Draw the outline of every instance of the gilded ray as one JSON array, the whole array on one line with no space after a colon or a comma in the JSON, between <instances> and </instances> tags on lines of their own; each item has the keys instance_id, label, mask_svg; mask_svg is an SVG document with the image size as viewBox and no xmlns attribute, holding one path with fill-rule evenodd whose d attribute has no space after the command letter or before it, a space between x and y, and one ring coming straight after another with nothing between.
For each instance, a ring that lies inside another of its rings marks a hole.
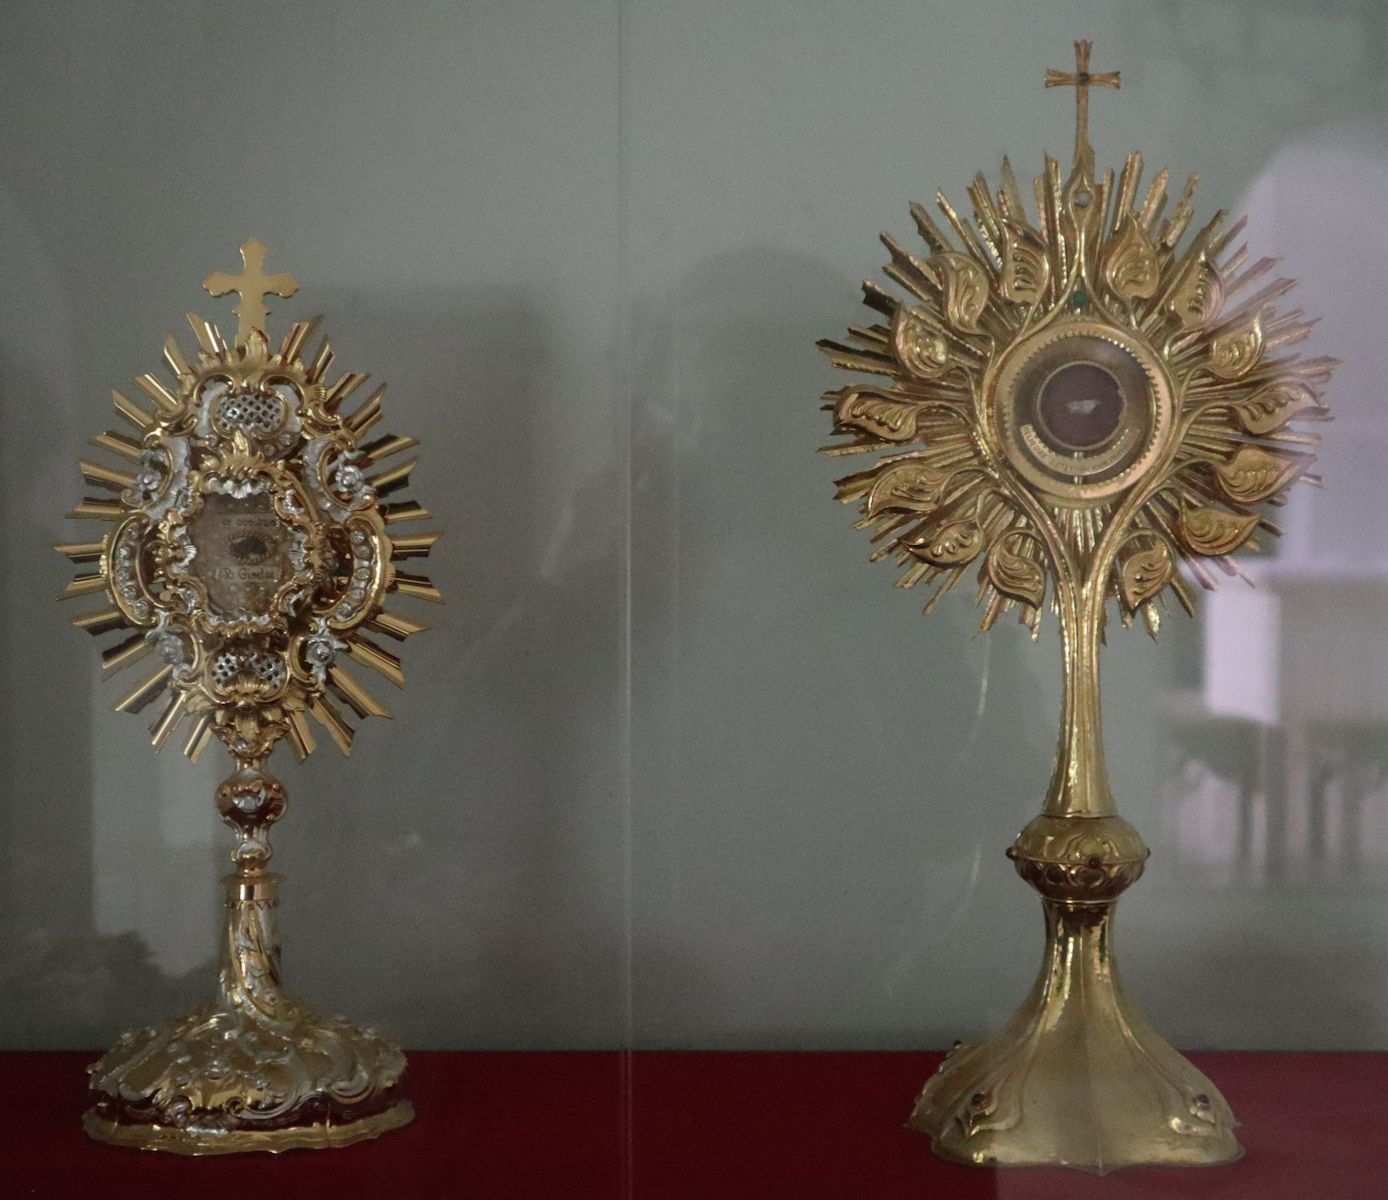
<instances>
[{"instance_id":1,"label":"gilded ray","mask_svg":"<svg viewBox=\"0 0 1388 1200\"><path fill-rule=\"evenodd\" d=\"M138 405L122 392L116 389L112 389L112 399L117 412L143 433L154 427L155 421L152 415Z\"/></svg>"},{"instance_id":2,"label":"gilded ray","mask_svg":"<svg viewBox=\"0 0 1388 1200\"><path fill-rule=\"evenodd\" d=\"M71 623L76 627L95 636L101 635L117 629L128 627L128 622L119 610L112 608L72 618Z\"/></svg>"},{"instance_id":3,"label":"gilded ray","mask_svg":"<svg viewBox=\"0 0 1388 1200\"><path fill-rule=\"evenodd\" d=\"M377 717L390 719L394 716L387 707L378 701L356 680L347 672L337 665L328 671L328 680L330 688L354 710L360 718Z\"/></svg>"},{"instance_id":4,"label":"gilded ray","mask_svg":"<svg viewBox=\"0 0 1388 1200\"><path fill-rule=\"evenodd\" d=\"M437 603L443 603L443 596L427 577L396 571L395 576L396 589L403 594L409 595Z\"/></svg>"},{"instance_id":5,"label":"gilded ray","mask_svg":"<svg viewBox=\"0 0 1388 1200\"><path fill-rule=\"evenodd\" d=\"M105 541L80 543L67 543L55 545L53 549L58 553L67 556L73 563L86 563L100 560L106 545Z\"/></svg>"},{"instance_id":6,"label":"gilded ray","mask_svg":"<svg viewBox=\"0 0 1388 1200\"><path fill-rule=\"evenodd\" d=\"M419 558L428 556L432 548L442 535L440 531L398 536L392 538L392 558L397 559Z\"/></svg>"},{"instance_id":7,"label":"gilded ray","mask_svg":"<svg viewBox=\"0 0 1388 1200\"><path fill-rule=\"evenodd\" d=\"M116 711L123 712L138 712L155 699L169 683L173 668L169 665L165 665L138 685L115 705Z\"/></svg>"},{"instance_id":8,"label":"gilded ray","mask_svg":"<svg viewBox=\"0 0 1388 1200\"><path fill-rule=\"evenodd\" d=\"M132 462L139 462L142 457L142 448L139 442L118 433L108 431L89 440L92 445Z\"/></svg>"},{"instance_id":9,"label":"gilded ray","mask_svg":"<svg viewBox=\"0 0 1388 1200\"><path fill-rule=\"evenodd\" d=\"M405 679L399 658L364 638L358 637L348 645L348 652L354 659L376 670L397 687L404 688Z\"/></svg>"},{"instance_id":10,"label":"gilded ray","mask_svg":"<svg viewBox=\"0 0 1388 1200\"><path fill-rule=\"evenodd\" d=\"M387 635L401 641L416 633L426 631L431 627L428 623L383 610L379 610L367 621L365 627Z\"/></svg>"},{"instance_id":11,"label":"gilded ray","mask_svg":"<svg viewBox=\"0 0 1388 1200\"><path fill-rule=\"evenodd\" d=\"M146 657L155 648L142 632L136 634L105 650L101 656L102 678L106 679L121 671Z\"/></svg>"},{"instance_id":12,"label":"gilded ray","mask_svg":"<svg viewBox=\"0 0 1388 1200\"><path fill-rule=\"evenodd\" d=\"M308 707L309 712L316 718L342 754L346 756L350 754L354 736L351 728L332 705L322 696L311 701Z\"/></svg>"},{"instance_id":13,"label":"gilded ray","mask_svg":"<svg viewBox=\"0 0 1388 1200\"><path fill-rule=\"evenodd\" d=\"M373 464L395 454L419 445L418 439L406 436L385 435L361 447L363 461Z\"/></svg>"}]
</instances>

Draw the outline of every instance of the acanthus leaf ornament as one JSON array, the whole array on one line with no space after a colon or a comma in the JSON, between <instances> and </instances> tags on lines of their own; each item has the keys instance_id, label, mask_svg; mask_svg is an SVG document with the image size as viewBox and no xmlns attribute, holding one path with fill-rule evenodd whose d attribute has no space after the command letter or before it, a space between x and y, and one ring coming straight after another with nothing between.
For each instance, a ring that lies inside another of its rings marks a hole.
<instances>
[{"instance_id":1,"label":"acanthus leaf ornament","mask_svg":"<svg viewBox=\"0 0 1388 1200\"><path fill-rule=\"evenodd\" d=\"M985 546L984 535L976 520L966 518L947 521L939 526L928 526L916 534L906 538L903 543L907 551L917 558L936 567L951 568L966 565L975 559Z\"/></svg>"},{"instance_id":2,"label":"acanthus leaf ornament","mask_svg":"<svg viewBox=\"0 0 1388 1200\"><path fill-rule=\"evenodd\" d=\"M888 464L875 476L863 507L867 517L875 517L885 512L906 513L928 513L939 508L953 485L961 483L976 472L974 468L966 466L955 469L941 469L912 456Z\"/></svg>"},{"instance_id":3,"label":"acanthus leaf ornament","mask_svg":"<svg viewBox=\"0 0 1388 1200\"><path fill-rule=\"evenodd\" d=\"M1041 561L1045 549L1036 537L1028 532L1015 530L996 540L989 549L984 568L988 582L1001 594L1011 599L1020 601L1034 609L1039 609L1044 601L1046 577Z\"/></svg>"},{"instance_id":4,"label":"acanthus leaf ornament","mask_svg":"<svg viewBox=\"0 0 1388 1200\"><path fill-rule=\"evenodd\" d=\"M1120 560L1119 572L1120 594L1129 611L1134 612L1158 595L1170 582L1175 569L1175 560L1168 543L1163 536L1142 532L1133 535L1125 545L1125 549L1132 547Z\"/></svg>"},{"instance_id":5,"label":"acanthus leaf ornament","mask_svg":"<svg viewBox=\"0 0 1388 1200\"><path fill-rule=\"evenodd\" d=\"M1240 504L1255 504L1269 499L1288 486L1304 473L1314 460L1312 455L1291 455L1284 453L1272 453L1256 445L1246 445L1241 447L1227 460L1218 464L1214 469L1222 490L1232 500Z\"/></svg>"},{"instance_id":6,"label":"acanthus leaf ornament","mask_svg":"<svg viewBox=\"0 0 1388 1200\"><path fill-rule=\"evenodd\" d=\"M910 295L900 300L872 281L863 285L866 303L894 324L851 329L851 345L822 341L836 368L888 377L877 390L854 385L832 395L836 434L851 439L827 452L883 455L838 483L838 499L858 506L874 560L897 563L900 587L929 587L928 612L976 560L985 630L1011 610L1035 633L1045 610L1059 617L1065 682L1057 757L1044 808L1010 851L1019 874L1041 893L1047 917L1047 961L1037 988L1003 1034L953 1053L919 1098L912 1120L946 1157L986 1164L1060 1164L1104 1171L1130 1163L1217 1163L1238 1157L1231 1111L1210 1082L1137 1018L1115 981L1108 930L1112 904L1140 876L1147 848L1116 811L1104 762L1099 703L1099 652L1113 603L1122 625L1142 623L1155 637L1167 597L1192 612L1196 599L1179 561L1205 586L1214 582L1197 560L1255 547L1254 531L1277 532L1255 509L1309 475L1316 437L1283 432L1295 419L1326 419L1318 394L1335 363L1281 354L1311 329L1296 311L1279 317L1268 304L1292 285L1283 279L1239 297L1273 262L1249 264L1221 214L1194 230L1193 177L1168 208L1166 172L1142 188L1142 159L1131 154L1118 173L1096 170L1087 124L1090 89L1119 86L1119 74L1091 71L1089 43L1077 41L1074 72L1048 71L1045 84L1076 89L1076 152L1068 174L1049 156L1035 185L1036 210L1029 214L1007 160L996 192L979 176L969 188L973 225L940 196L942 223L910 207L929 255L919 256L887 234L887 277ZM1075 1112L1075 1095L1122 1095L1125 1102Z\"/></svg>"},{"instance_id":7,"label":"acanthus leaf ornament","mask_svg":"<svg viewBox=\"0 0 1388 1200\"><path fill-rule=\"evenodd\" d=\"M920 308L909 305L900 305L893 323L894 344L898 359L911 373L926 379L938 378L950 367L951 357L948 339L941 331L931 325Z\"/></svg>"},{"instance_id":8,"label":"acanthus leaf ornament","mask_svg":"<svg viewBox=\"0 0 1388 1200\"><path fill-rule=\"evenodd\" d=\"M853 388L844 390L835 409L835 422L838 427L854 428L867 435L884 441L907 442L915 438L920 405L914 401L900 398L874 390Z\"/></svg>"},{"instance_id":9,"label":"acanthus leaf ornament","mask_svg":"<svg viewBox=\"0 0 1388 1200\"><path fill-rule=\"evenodd\" d=\"M1018 304L1036 305L1044 298L1050 278L1050 256L1045 242L1036 231L1004 217L1002 221L1003 237L1002 270L999 288L1002 295Z\"/></svg>"},{"instance_id":10,"label":"acanthus leaf ornament","mask_svg":"<svg viewBox=\"0 0 1388 1200\"><path fill-rule=\"evenodd\" d=\"M1224 287L1219 273L1202 254L1180 278L1173 290L1167 309L1176 319L1182 330L1200 329L1210 324L1223 306L1224 298Z\"/></svg>"},{"instance_id":11,"label":"acanthus leaf ornament","mask_svg":"<svg viewBox=\"0 0 1388 1200\"><path fill-rule=\"evenodd\" d=\"M1156 249L1135 216L1131 214L1124 217L1117 236L1110 240L1104 255L1102 269L1104 280L1115 295L1128 302L1149 299L1156 291L1161 281L1161 265Z\"/></svg>"},{"instance_id":12,"label":"acanthus leaf ornament","mask_svg":"<svg viewBox=\"0 0 1388 1200\"><path fill-rule=\"evenodd\" d=\"M1295 419L1320 413L1321 407L1313 388L1298 380L1279 380L1268 384L1247 398L1229 405L1242 426L1249 433L1262 436L1276 432Z\"/></svg>"},{"instance_id":13,"label":"acanthus leaf ornament","mask_svg":"<svg viewBox=\"0 0 1388 1200\"><path fill-rule=\"evenodd\" d=\"M1262 355L1264 343L1262 317L1256 313L1252 318L1241 324L1218 334L1211 340L1209 350L1209 367L1222 380L1236 380L1249 376Z\"/></svg>"},{"instance_id":14,"label":"acanthus leaf ornament","mask_svg":"<svg viewBox=\"0 0 1388 1200\"><path fill-rule=\"evenodd\" d=\"M398 1095L405 1057L379 1035L300 1004L280 990L275 876L267 873L270 825L285 811L284 788L263 766L281 740L302 760L317 747L310 718L347 754L354 732L333 701L345 702L358 717L391 715L342 664L346 657L403 686L399 660L365 635L368 630L400 640L428 626L386 607L399 594L441 600L427 577L397 569L396 562L427 555L438 534L400 534L397 525L430 515L418 503L383 499L407 486L413 462L390 464L414 439L387 435L366 440L381 417L380 387L352 409L345 402L368 378L353 372L328 380L334 352L325 339L311 356L304 352L318 321L298 322L273 344L266 329L265 295L293 296L299 286L291 276L264 272L265 246L253 239L242 246L243 273L210 275L204 284L214 295L237 293L238 336L230 340L211 322L190 315L198 349L187 356L171 333L163 343L171 381L144 374L134 382L152 408L115 391L115 407L135 434L108 432L93 440L102 450L137 465L134 475L83 462L85 479L120 492L118 501L86 499L71 516L115 522L101 541L57 546L75 563L96 563L64 596L106 592L107 607L73 621L96 636L123 629L127 636L102 655L104 676L153 657L156 665L115 706L128 713L162 702L150 730L156 750L186 726L183 751L195 761L215 737L237 764L217 793L218 811L237 837L227 884L222 964L215 995L187 1017L125 1037L90 1069L93 1105L83 1124L97 1140L188 1154L343 1145L377 1135L411 1120L412 1107Z\"/></svg>"},{"instance_id":15,"label":"acanthus leaf ornament","mask_svg":"<svg viewBox=\"0 0 1388 1200\"><path fill-rule=\"evenodd\" d=\"M1188 552L1202 556L1216 557L1231 554L1246 542L1257 527L1260 519L1256 513L1240 514L1205 505L1186 504L1182 506L1176 527L1183 546Z\"/></svg>"},{"instance_id":16,"label":"acanthus leaf ornament","mask_svg":"<svg viewBox=\"0 0 1388 1200\"><path fill-rule=\"evenodd\" d=\"M979 318L990 303L988 278L982 266L969 255L946 250L932 257L928 265L934 269L944 293L944 316L951 326L965 333L977 332Z\"/></svg>"}]
</instances>

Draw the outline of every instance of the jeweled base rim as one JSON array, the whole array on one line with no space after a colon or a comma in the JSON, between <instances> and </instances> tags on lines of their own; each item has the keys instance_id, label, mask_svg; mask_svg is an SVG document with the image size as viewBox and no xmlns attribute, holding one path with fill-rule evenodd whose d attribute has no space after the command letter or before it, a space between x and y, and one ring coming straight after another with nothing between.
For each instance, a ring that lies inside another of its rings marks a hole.
<instances>
[{"instance_id":1,"label":"jeweled base rim","mask_svg":"<svg viewBox=\"0 0 1388 1200\"><path fill-rule=\"evenodd\" d=\"M410 1123L416 1116L412 1103L402 1100L380 1112L351 1121L338 1121L265 1130L241 1129L218 1131L192 1129L166 1125L125 1123L108 1119L89 1109L83 1116L83 1127L90 1138L103 1143L145 1150L193 1156L253 1152L279 1153L296 1149L334 1149L373 1139Z\"/></svg>"}]
</instances>

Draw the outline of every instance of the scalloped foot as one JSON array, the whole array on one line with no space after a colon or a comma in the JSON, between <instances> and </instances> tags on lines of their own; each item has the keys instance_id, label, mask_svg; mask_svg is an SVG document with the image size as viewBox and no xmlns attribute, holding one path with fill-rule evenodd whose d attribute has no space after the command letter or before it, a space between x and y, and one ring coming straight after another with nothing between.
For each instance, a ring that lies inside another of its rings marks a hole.
<instances>
[{"instance_id":1,"label":"scalloped foot","mask_svg":"<svg viewBox=\"0 0 1388 1200\"><path fill-rule=\"evenodd\" d=\"M1000 1034L985 1043L958 1046L922 1091L908 1124L932 1138L935 1152L948 1159L978 1166L1065 1166L1100 1174L1135 1165L1215 1165L1235 1161L1243 1152L1233 1133L1237 1123L1227 1103L1208 1078L1150 1028L1122 994L1109 954L1110 909L1048 906L1048 952L1041 976L1027 1001Z\"/></svg>"},{"instance_id":2,"label":"scalloped foot","mask_svg":"<svg viewBox=\"0 0 1388 1200\"><path fill-rule=\"evenodd\" d=\"M333 1148L374 1137L410 1122L414 1109L397 1094L405 1066L404 1054L372 1031L360 1029L339 1017L325 1016L277 994L271 1013L223 997L160 1027L123 1035L115 1047L89 1068L94 1106L84 1115L84 1128L96 1141L194 1155L260 1150L274 1152L295 1148Z\"/></svg>"}]
</instances>

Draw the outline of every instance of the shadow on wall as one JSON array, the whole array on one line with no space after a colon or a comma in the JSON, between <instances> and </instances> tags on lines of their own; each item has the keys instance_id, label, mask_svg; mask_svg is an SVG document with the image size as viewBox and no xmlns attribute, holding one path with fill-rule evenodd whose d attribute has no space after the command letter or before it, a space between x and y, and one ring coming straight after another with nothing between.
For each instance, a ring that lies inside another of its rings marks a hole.
<instances>
[{"instance_id":1,"label":"shadow on wall","mask_svg":"<svg viewBox=\"0 0 1388 1200\"><path fill-rule=\"evenodd\" d=\"M1048 780L1060 697L1037 703L1036 670L1053 680L1054 644L1033 647L1017 629L970 641L977 622L966 586L921 622L922 591L903 597L890 566L869 567L867 541L851 529L854 513L833 503L833 480L855 464L815 457L831 429L817 397L848 380L828 372L814 342L866 317L851 283L813 256L754 246L705 260L661 296L638 300L633 343L636 447L633 506L635 1025L638 1046L782 1047L947 1044L956 1030L921 1028L938 999L961 985L940 968L979 924L994 922L993 897L1017 885L1000 851L1038 806ZM997 878L976 892L979 871Z\"/></svg>"},{"instance_id":2,"label":"shadow on wall","mask_svg":"<svg viewBox=\"0 0 1388 1200\"><path fill-rule=\"evenodd\" d=\"M409 687L390 699L400 722L364 730L352 762L312 763L298 786L292 899L285 916L292 980L369 1016L412 1047L584 1047L619 1044L623 1020L622 671L625 471L606 347L578 348L590 356L577 376L564 318L524 291L325 297L323 307L351 314L353 332L336 334L341 353L393 381L386 425L423 439L414 492L446 533L430 560L430 572L449 600L446 608L397 602L436 626L403 648ZM578 430L610 427L597 452L574 453Z\"/></svg>"}]
</instances>

